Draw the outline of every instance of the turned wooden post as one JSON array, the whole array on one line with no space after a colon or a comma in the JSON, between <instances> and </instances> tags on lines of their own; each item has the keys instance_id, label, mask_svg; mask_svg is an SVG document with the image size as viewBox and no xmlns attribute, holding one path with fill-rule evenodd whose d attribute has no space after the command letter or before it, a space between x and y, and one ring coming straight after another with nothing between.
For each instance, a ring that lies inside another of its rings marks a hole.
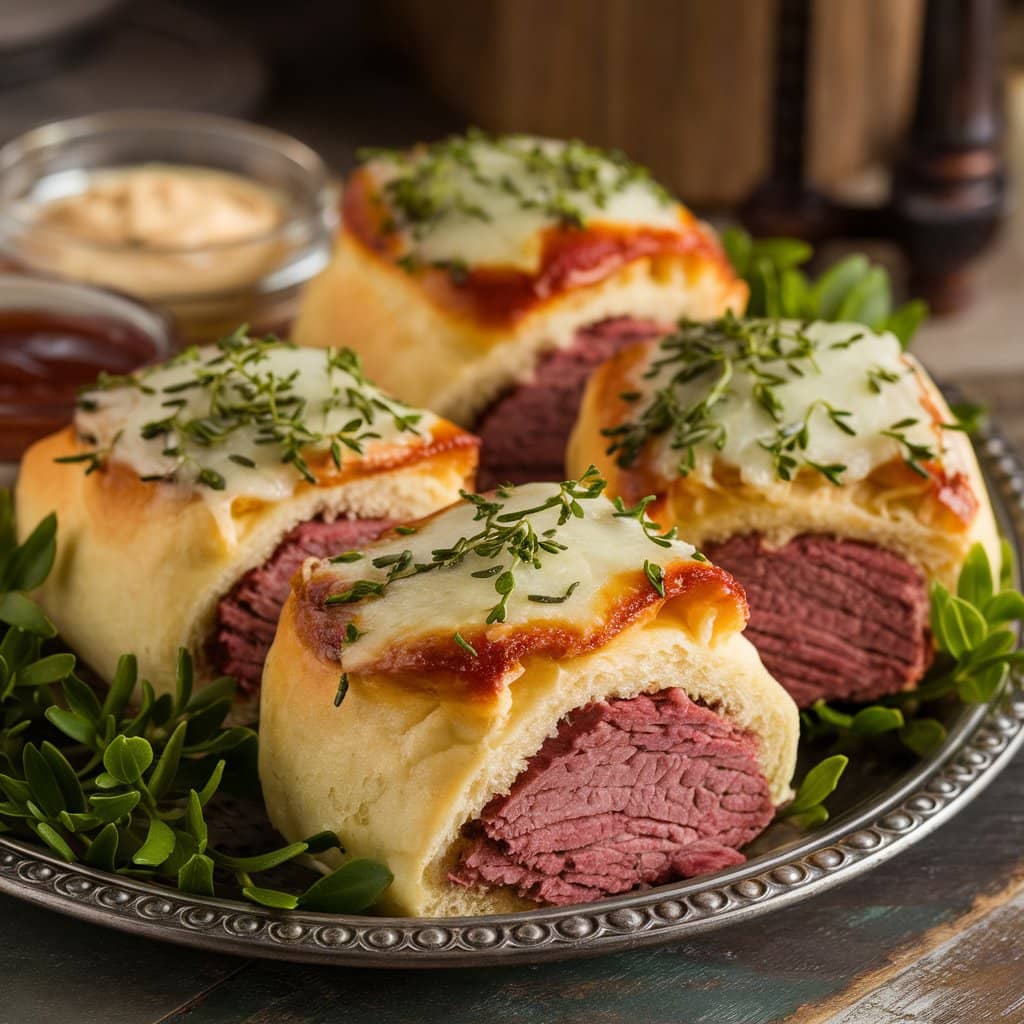
<instances>
[{"instance_id":1,"label":"turned wooden post","mask_svg":"<svg viewBox=\"0 0 1024 1024\"><path fill-rule=\"evenodd\" d=\"M906 149L896 168L891 206L895 233L910 261L912 290L924 296L938 313L960 308L967 300L967 267L992 238L1006 206L1006 177L1002 151L1002 74L998 45L1001 0L929 0L926 11L916 105Z\"/></svg>"}]
</instances>

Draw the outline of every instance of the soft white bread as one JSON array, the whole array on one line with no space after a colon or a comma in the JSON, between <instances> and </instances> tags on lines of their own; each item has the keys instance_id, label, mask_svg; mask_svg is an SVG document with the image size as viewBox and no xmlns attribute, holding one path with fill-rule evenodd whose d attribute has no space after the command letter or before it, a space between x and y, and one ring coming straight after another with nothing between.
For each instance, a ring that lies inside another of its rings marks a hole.
<instances>
[{"instance_id":1,"label":"soft white bread","mask_svg":"<svg viewBox=\"0 0 1024 1024\"><path fill-rule=\"evenodd\" d=\"M668 324L683 316L701 320L743 308L747 286L735 276L712 230L621 157L571 143L520 137L489 139L475 137L447 140L406 153L378 155L354 174L346 186L343 223L331 265L307 287L292 337L301 345L324 346L340 334L360 355L370 376L394 394L468 426L501 393L529 378L543 352L572 344L577 329L622 314ZM578 185L581 176L598 184Z\"/></svg>"},{"instance_id":2,"label":"soft white bread","mask_svg":"<svg viewBox=\"0 0 1024 1024\"><path fill-rule=\"evenodd\" d=\"M609 491L631 502L649 494L657 495L649 514L664 526L677 525L698 547L748 533L761 533L769 545L780 546L801 533L829 534L874 544L901 555L931 578L952 586L973 543L982 542L994 567L1000 563L998 533L988 494L968 436L949 427L956 419L928 375L891 334L877 335L858 324L776 324L766 321L754 326L757 345L767 352L777 336L799 374L787 369L787 359L771 357L752 363L738 355L746 327L735 322L685 327L662 343L642 343L615 356L592 375L569 446L569 470L596 464L609 481ZM674 423L695 422L693 409L712 393L724 362L729 362L732 376L701 422L709 430L695 445L673 443ZM777 375L784 383L769 386L780 405L775 420L757 395L758 373ZM717 353L717 360L692 380L672 380L697 365L695 344ZM794 463L778 465L771 450L782 432L795 425L779 451ZM660 419L661 429L646 429L660 415L651 403L675 402L675 412ZM806 447L800 447L799 426L807 419Z\"/></svg>"},{"instance_id":3,"label":"soft white bread","mask_svg":"<svg viewBox=\"0 0 1024 1024\"><path fill-rule=\"evenodd\" d=\"M473 508L461 504L420 524L417 535L381 540L366 550L367 562L346 565L309 562L287 603L265 669L262 693L260 775L271 821L289 839L328 829L339 833L349 856L382 859L396 876L381 909L411 915L478 914L531 906L509 888L466 889L447 880L465 843L460 831L497 794L506 794L529 760L570 711L607 698L626 698L676 687L757 738L759 763L776 805L789 796L798 735L797 710L740 633L747 619L743 593L727 573L692 558L693 547L673 540L665 548L650 542L637 520L617 517L606 498L578 498L583 515L558 524L558 506L530 517L539 537L547 527L564 550L541 552L541 567L517 564L503 622L484 623L498 597L493 578L470 575L498 560L508 564L508 553L469 554L460 562L388 581L370 559L387 562L407 548L412 565L431 561L430 552L456 546L480 527ZM558 485L527 485L516 490L493 515L544 506ZM345 596L359 579L384 583L380 596L326 605L332 594ZM559 604L527 601L527 593L563 595ZM363 633L351 644L341 641L350 623ZM644 570L644 563L665 588L662 597Z\"/></svg>"},{"instance_id":4,"label":"soft white bread","mask_svg":"<svg viewBox=\"0 0 1024 1024\"><path fill-rule=\"evenodd\" d=\"M271 444L255 445L251 428L229 431L220 445L192 448L178 427L147 442L137 438L138 424L168 415L166 408L153 412L166 399L167 373L174 381L203 371L220 351L210 347L171 367L145 372L137 379L153 391L148 396L138 386L112 387L87 395L76 424L37 443L24 456L16 492L17 522L23 534L51 510L58 512L58 552L55 566L37 599L70 647L101 676L109 680L122 652L136 653L141 673L159 693L173 689L176 651L182 645L194 654L200 683L214 674L207 655L217 603L247 571L264 563L291 528L318 517L402 520L420 517L456 501L460 488L472 482L476 459L476 440L430 414L421 415L415 433L381 428L381 438L360 441L361 453L345 448L339 468L325 449L327 439L303 447L305 463L317 482L306 481L291 464L280 464L281 449ZM250 372L299 373L292 390L315 377L309 397L330 378L375 398L378 392L341 371L327 375L323 353L305 352L278 344L268 351L267 361L248 364ZM223 486L218 489L197 483L195 465L161 454L176 441L189 458L202 458L204 467L219 466ZM100 448L95 471L85 472L91 461L68 464L57 459L79 459ZM357 413L343 401L331 415L350 421ZM205 401L205 388L182 391L194 402ZM256 464L253 469L230 461L228 455L244 456ZM139 479L154 473L173 473L167 480ZM236 351L251 352L258 343L241 342ZM316 419L333 433L336 419ZM187 414L210 412L192 407Z\"/></svg>"}]
</instances>

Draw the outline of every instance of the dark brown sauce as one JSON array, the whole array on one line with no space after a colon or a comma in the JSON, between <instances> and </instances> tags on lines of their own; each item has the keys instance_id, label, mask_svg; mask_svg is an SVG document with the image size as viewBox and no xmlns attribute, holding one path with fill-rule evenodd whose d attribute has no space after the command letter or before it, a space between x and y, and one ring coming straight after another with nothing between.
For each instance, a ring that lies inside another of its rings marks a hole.
<instances>
[{"instance_id":1,"label":"dark brown sauce","mask_svg":"<svg viewBox=\"0 0 1024 1024\"><path fill-rule=\"evenodd\" d=\"M72 418L77 390L95 380L101 371L119 374L128 372L160 356L159 344L143 331L123 321L111 317L88 315L65 315L27 309L23 310L0 310L0 459L17 459L32 442L59 428Z\"/></svg>"}]
</instances>

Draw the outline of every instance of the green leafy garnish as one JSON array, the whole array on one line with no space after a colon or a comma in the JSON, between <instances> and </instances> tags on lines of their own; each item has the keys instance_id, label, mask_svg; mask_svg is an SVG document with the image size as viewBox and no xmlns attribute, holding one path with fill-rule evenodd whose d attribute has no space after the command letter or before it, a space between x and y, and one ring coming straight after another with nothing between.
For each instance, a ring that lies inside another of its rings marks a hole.
<instances>
[{"instance_id":1,"label":"green leafy garnish","mask_svg":"<svg viewBox=\"0 0 1024 1024\"><path fill-rule=\"evenodd\" d=\"M828 820L829 814L824 804L825 799L835 790L848 763L848 758L843 755L834 755L827 758L809 770L798 787L794 799L781 812L781 817L790 818L798 827L806 828L822 824Z\"/></svg>"},{"instance_id":2,"label":"green leafy garnish","mask_svg":"<svg viewBox=\"0 0 1024 1024\"><path fill-rule=\"evenodd\" d=\"M750 298L746 312L749 317L778 317L798 319L860 322L876 331L892 331L906 350L919 324L927 317L928 306L920 300L913 300L895 309L892 305L892 289L887 270L857 253L837 262L815 280L798 269L813 257L813 248L805 241L783 238L754 238L736 226L723 232L723 243L733 267L750 287Z\"/></svg>"},{"instance_id":3,"label":"green leafy garnish","mask_svg":"<svg viewBox=\"0 0 1024 1024\"><path fill-rule=\"evenodd\" d=\"M348 348L325 350L323 372L331 392L312 406L297 385L299 370L281 374L267 363L271 353L296 347L271 335L252 339L243 326L217 343L211 355L192 347L169 362L128 376L102 376L80 396L79 408L87 414L102 409L102 394L128 388L165 396L159 417L141 426L141 439L159 442L163 468L141 479L154 482L172 482L182 479L221 492L228 484L223 474L206 464L210 452L241 444L251 453L227 452L226 460L244 469L256 469L251 446L268 449L306 481L318 483L306 459L310 449L322 449L340 470L345 451L362 454L367 441L380 437L378 421L389 420L398 431L415 433L422 414L381 393L364 377L358 356ZM87 474L103 468L123 436L119 432L106 446L60 458L57 462L84 463ZM182 379L157 389L155 375L172 366L191 372ZM343 422L339 429L323 429L326 415L340 412Z\"/></svg>"},{"instance_id":4,"label":"green leafy garnish","mask_svg":"<svg viewBox=\"0 0 1024 1024\"><path fill-rule=\"evenodd\" d=\"M1024 652L1017 649L1016 627L1024 620L1024 596L1012 587L1012 550L1005 544L1002 552L1003 568L997 588L985 548L979 543L972 546L961 569L955 594L936 581L930 590L930 628L936 650L935 662L915 689L890 695L853 713L819 701L801 715L804 734L809 739L831 738L852 749L859 742L892 736L917 756L928 756L939 750L946 738L946 730L940 721L926 713L925 705L951 695L966 703L988 703L1000 694L1013 667L1024 663Z\"/></svg>"},{"instance_id":5,"label":"green leafy garnish","mask_svg":"<svg viewBox=\"0 0 1024 1024\"><path fill-rule=\"evenodd\" d=\"M284 894L254 885L250 876L304 855L341 847L337 837L327 832L254 857L235 858L211 843L205 810L230 775L235 791L258 792L255 770L256 735L251 729L223 725L234 699L234 681L224 677L194 694L192 659L186 650L178 652L176 693L157 697L148 681L138 679L135 658L123 655L109 688L101 696L77 674L74 654L44 648L57 631L24 591L40 586L53 565L56 549L56 518L46 517L22 544L16 544L10 493L0 490L0 616L7 625L0 639L0 832L39 841L64 860L156 882L210 897L232 876L246 898L270 907L359 912L374 902L392 880L387 867L367 861L352 861L298 894Z\"/></svg>"}]
</instances>

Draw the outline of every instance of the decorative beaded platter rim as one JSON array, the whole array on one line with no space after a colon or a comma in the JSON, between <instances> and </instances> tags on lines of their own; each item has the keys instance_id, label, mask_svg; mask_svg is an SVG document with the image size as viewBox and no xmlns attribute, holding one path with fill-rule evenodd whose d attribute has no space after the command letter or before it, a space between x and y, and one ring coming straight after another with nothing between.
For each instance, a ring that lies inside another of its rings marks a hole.
<instances>
[{"instance_id":1,"label":"decorative beaded platter rim","mask_svg":"<svg viewBox=\"0 0 1024 1024\"><path fill-rule=\"evenodd\" d=\"M811 834L795 834L729 871L581 905L501 915L440 919L393 918L270 911L247 903L186 895L173 890L65 862L32 845L0 836L0 892L85 920L138 935L219 952L276 959L374 967L448 967L564 959L681 940L710 929L749 919L804 899L873 868L933 831L969 803L1005 766L1024 741L1024 681L1016 675L1010 692L988 705L964 708L951 724L944 747ZM989 429L975 441L1002 528L1013 544L1019 574L1024 534L1024 469L998 431Z\"/></svg>"}]
</instances>

